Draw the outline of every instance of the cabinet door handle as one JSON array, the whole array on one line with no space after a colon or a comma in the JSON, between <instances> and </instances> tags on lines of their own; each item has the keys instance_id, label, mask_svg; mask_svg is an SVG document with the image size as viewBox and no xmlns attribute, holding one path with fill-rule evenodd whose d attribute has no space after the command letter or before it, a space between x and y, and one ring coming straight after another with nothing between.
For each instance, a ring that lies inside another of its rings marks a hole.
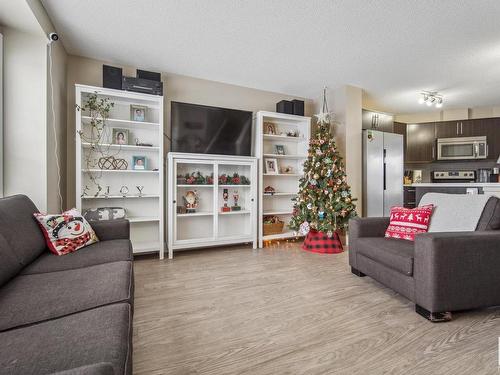
<instances>
[{"instance_id":1,"label":"cabinet door handle","mask_svg":"<svg viewBox=\"0 0 500 375\"><path fill-rule=\"evenodd\" d=\"M463 136L463 124L461 121L460 125L461 123L461 133Z\"/></svg>"},{"instance_id":2,"label":"cabinet door handle","mask_svg":"<svg viewBox=\"0 0 500 375\"><path fill-rule=\"evenodd\" d=\"M435 146L432 146L432 159L436 158L435 157Z\"/></svg>"},{"instance_id":3,"label":"cabinet door handle","mask_svg":"<svg viewBox=\"0 0 500 375\"><path fill-rule=\"evenodd\" d=\"M459 124L457 121L456 126L456 133L458 136L459 132Z\"/></svg>"}]
</instances>

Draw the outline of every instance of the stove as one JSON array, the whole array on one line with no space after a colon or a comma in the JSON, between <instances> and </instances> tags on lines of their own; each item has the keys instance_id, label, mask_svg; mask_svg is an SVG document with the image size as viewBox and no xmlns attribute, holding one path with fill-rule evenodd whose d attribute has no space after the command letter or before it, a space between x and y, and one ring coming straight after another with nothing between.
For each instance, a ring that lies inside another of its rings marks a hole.
<instances>
[{"instance_id":1,"label":"stove","mask_svg":"<svg viewBox=\"0 0 500 375\"><path fill-rule=\"evenodd\" d=\"M432 182L453 183L476 182L476 170L461 170L459 171L455 170L453 171L431 171L431 178Z\"/></svg>"}]
</instances>

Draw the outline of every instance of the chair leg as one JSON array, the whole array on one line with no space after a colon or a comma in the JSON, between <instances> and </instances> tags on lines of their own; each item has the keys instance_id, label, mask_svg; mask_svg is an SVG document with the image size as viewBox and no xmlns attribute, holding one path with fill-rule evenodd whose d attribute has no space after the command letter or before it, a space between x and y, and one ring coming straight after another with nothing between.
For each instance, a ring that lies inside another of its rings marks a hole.
<instances>
[{"instance_id":1,"label":"chair leg","mask_svg":"<svg viewBox=\"0 0 500 375\"><path fill-rule=\"evenodd\" d=\"M422 316L428 320L434 323L451 321L452 320L452 316L451 312L431 312L418 305L415 305L415 310L418 314Z\"/></svg>"},{"instance_id":2,"label":"chair leg","mask_svg":"<svg viewBox=\"0 0 500 375\"><path fill-rule=\"evenodd\" d=\"M366 275L360 271L353 267L351 267L351 272L357 276L360 277L365 277Z\"/></svg>"}]
</instances>

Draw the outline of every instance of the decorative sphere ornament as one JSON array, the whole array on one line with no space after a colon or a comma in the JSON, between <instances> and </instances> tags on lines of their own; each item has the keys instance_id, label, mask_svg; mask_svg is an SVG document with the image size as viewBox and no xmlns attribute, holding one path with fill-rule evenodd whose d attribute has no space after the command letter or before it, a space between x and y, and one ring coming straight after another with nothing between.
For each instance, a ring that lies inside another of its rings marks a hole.
<instances>
[{"instance_id":1,"label":"decorative sphere ornament","mask_svg":"<svg viewBox=\"0 0 500 375\"><path fill-rule=\"evenodd\" d=\"M304 221L299 227L299 233L304 236L307 235L310 230L310 226L308 222L306 221Z\"/></svg>"},{"instance_id":2,"label":"decorative sphere ornament","mask_svg":"<svg viewBox=\"0 0 500 375\"><path fill-rule=\"evenodd\" d=\"M314 174L313 178L316 180L319 179L320 175L319 177L319 174L315 173L317 174Z\"/></svg>"},{"instance_id":3,"label":"decorative sphere ornament","mask_svg":"<svg viewBox=\"0 0 500 375\"><path fill-rule=\"evenodd\" d=\"M312 208L312 203L308 203L307 206L307 207L310 211Z\"/></svg>"}]
</instances>

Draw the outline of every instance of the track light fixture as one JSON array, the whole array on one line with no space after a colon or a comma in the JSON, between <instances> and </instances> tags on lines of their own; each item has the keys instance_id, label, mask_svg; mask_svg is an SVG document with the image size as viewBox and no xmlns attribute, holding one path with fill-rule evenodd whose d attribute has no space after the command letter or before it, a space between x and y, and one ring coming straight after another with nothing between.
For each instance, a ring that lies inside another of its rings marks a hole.
<instances>
[{"instance_id":1,"label":"track light fixture","mask_svg":"<svg viewBox=\"0 0 500 375\"><path fill-rule=\"evenodd\" d=\"M437 92L424 91L420 93L420 97L418 101L421 104L425 104L430 107L430 106L435 105L436 108L441 108L443 105L443 96L438 94Z\"/></svg>"}]
</instances>

